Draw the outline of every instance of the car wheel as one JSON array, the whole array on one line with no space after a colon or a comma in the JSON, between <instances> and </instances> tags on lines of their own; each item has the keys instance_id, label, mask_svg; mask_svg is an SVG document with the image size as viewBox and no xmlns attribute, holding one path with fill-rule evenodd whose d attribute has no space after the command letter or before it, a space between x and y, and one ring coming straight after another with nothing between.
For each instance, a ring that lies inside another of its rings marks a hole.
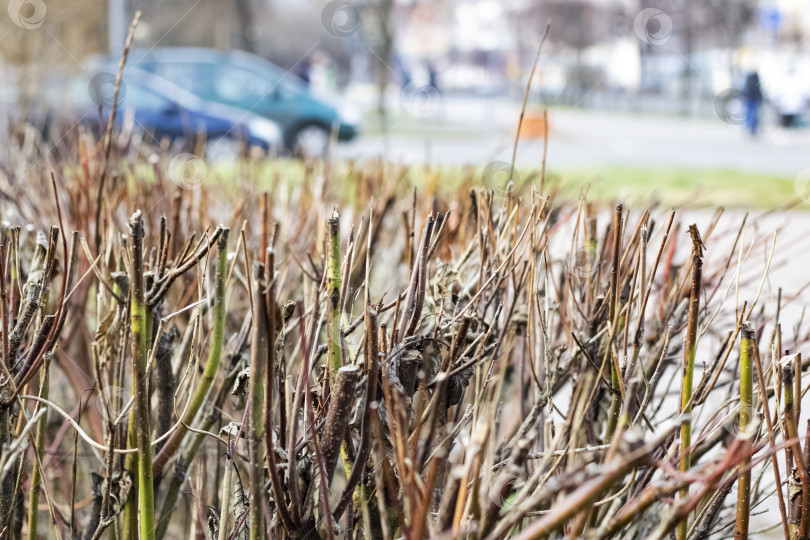
<instances>
[{"instance_id":1,"label":"car wheel","mask_svg":"<svg viewBox=\"0 0 810 540\"><path fill-rule=\"evenodd\" d=\"M304 157L324 157L329 147L329 131L322 126L315 124L309 124L297 130L293 138L292 149L296 155Z\"/></svg>"}]
</instances>

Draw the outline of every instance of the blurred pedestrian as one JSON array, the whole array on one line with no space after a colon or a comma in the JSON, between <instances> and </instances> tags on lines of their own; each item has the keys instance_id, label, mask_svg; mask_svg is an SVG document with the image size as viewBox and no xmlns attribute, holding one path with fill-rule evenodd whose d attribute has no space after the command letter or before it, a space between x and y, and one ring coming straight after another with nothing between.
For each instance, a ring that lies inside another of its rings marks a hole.
<instances>
[{"instance_id":1,"label":"blurred pedestrian","mask_svg":"<svg viewBox=\"0 0 810 540\"><path fill-rule=\"evenodd\" d=\"M309 85L315 93L330 93L335 91L337 87L337 69L334 61L327 52L317 49L311 53L311 66L309 72Z\"/></svg>"},{"instance_id":2,"label":"blurred pedestrian","mask_svg":"<svg viewBox=\"0 0 810 540\"><path fill-rule=\"evenodd\" d=\"M309 86L310 82L311 61L309 55L299 62L295 69L295 74L303 81L306 86Z\"/></svg>"},{"instance_id":3,"label":"blurred pedestrian","mask_svg":"<svg viewBox=\"0 0 810 540\"><path fill-rule=\"evenodd\" d=\"M745 100L746 116L745 115L746 128L752 136L757 136L759 128L760 109L763 99L763 95L758 74L755 70L747 75L743 92Z\"/></svg>"},{"instance_id":4,"label":"blurred pedestrian","mask_svg":"<svg viewBox=\"0 0 810 540\"><path fill-rule=\"evenodd\" d=\"M437 92L441 92L438 85L438 74L435 66L433 62L430 60L427 64L428 77L429 81L429 85L433 87Z\"/></svg>"},{"instance_id":5,"label":"blurred pedestrian","mask_svg":"<svg viewBox=\"0 0 810 540\"><path fill-rule=\"evenodd\" d=\"M411 84L412 78L410 71L404 59L399 53L395 53L394 60L394 65L395 71L399 73L401 83L401 87L404 88Z\"/></svg>"}]
</instances>

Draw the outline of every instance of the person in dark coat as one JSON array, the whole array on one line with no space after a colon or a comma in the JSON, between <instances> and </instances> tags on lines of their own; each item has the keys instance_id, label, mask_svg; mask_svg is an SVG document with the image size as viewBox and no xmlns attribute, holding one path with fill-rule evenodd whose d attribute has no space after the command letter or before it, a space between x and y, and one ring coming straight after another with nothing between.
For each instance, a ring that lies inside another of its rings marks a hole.
<instances>
[{"instance_id":1,"label":"person in dark coat","mask_svg":"<svg viewBox=\"0 0 810 540\"><path fill-rule=\"evenodd\" d=\"M306 86L310 86L310 75L312 67L312 63L310 57L308 56L301 60L298 64L295 69L295 74L303 81Z\"/></svg>"},{"instance_id":2,"label":"person in dark coat","mask_svg":"<svg viewBox=\"0 0 810 540\"><path fill-rule=\"evenodd\" d=\"M763 94L761 88L759 76L757 72L752 72L747 75L743 91L745 102L746 111L745 122L746 128L752 136L757 136L759 128L759 118L761 105L763 101Z\"/></svg>"},{"instance_id":3,"label":"person in dark coat","mask_svg":"<svg viewBox=\"0 0 810 540\"><path fill-rule=\"evenodd\" d=\"M428 62L427 67L429 79L429 85L436 89L437 92L441 92L438 85L438 76L436 68L432 61Z\"/></svg>"}]
</instances>

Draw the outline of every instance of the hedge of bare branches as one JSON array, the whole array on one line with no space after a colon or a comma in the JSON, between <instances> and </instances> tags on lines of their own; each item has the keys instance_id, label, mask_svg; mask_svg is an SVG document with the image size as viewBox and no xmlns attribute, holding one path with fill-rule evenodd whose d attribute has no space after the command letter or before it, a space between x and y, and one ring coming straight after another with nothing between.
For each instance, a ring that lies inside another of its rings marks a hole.
<instances>
[{"instance_id":1,"label":"hedge of bare branches","mask_svg":"<svg viewBox=\"0 0 810 540\"><path fill-rule=\"evenodd\" d=\"M3 171L3 226L0 232L0 309L2 348L0 400L0 533L5 538L69 537L96 538L461 538L705 538L714 533L748 537L770 527L792 539L810 536L810 439L805 439L801 407L803 319L782 322L783 311L797 308L801 291L784 291L766 277L773 261L784 263L757 217L698 213L699 227L682 220L682 212L561 198L535 174L501 192L470 169L452 188L442 185L442 171L419 171L383 162L347 166L308 162L293 181L290 164L265 158L241 161L237 172L210 172L200 189L177 187L165 173L169 155L158 148L113 143L108 181L96 207L99 171L108 166L104 143L88 144L87 137L65 142L49 159L38 161L19 147ZM762 264L751 252L770 254ZM757 520L758 508L775 510Z\"/></svg>"}]
</instances>

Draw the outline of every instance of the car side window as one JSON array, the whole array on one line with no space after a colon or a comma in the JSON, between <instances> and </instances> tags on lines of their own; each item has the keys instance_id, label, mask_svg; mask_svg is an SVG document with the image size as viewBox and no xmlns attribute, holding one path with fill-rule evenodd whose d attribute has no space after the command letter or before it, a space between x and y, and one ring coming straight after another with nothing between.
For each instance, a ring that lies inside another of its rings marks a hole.
<instances>
[{"instance_id":1,"label":"car side window","mask_svg":"<svg viewBox=\"0 0 810 540\"><path fill-rule=\"evenodd\" d=\"M213 81L215 77L215 66L209 63L191 62L160 62L156 64L155 73L182 88L204 99L213 99Z\"/></svg>"},{"instance_id":2,"label":"car side window","mask_svg":"<svg viewBox=\"0 0 810 540\"><path fill-rule=\"evenodd\" d=\"M130 108L136 110L166 110L173 107L173 102L164 96L146 87L135 85L129 85L127 89L125 98L122 104L124 108Z\"/></svg>"},{"instance_id":3,"label":"car side window","mask_svg":"<svg viewBox=\"0 0 810 540\"><path fill-rule=\"evenodd\" d=\"M216 93L221 101L242 107L253 107L270 93L272 88L271 82L254 71L243 67L225 64L221 65L215 80Z\"/></svg>"}]
</instances>

